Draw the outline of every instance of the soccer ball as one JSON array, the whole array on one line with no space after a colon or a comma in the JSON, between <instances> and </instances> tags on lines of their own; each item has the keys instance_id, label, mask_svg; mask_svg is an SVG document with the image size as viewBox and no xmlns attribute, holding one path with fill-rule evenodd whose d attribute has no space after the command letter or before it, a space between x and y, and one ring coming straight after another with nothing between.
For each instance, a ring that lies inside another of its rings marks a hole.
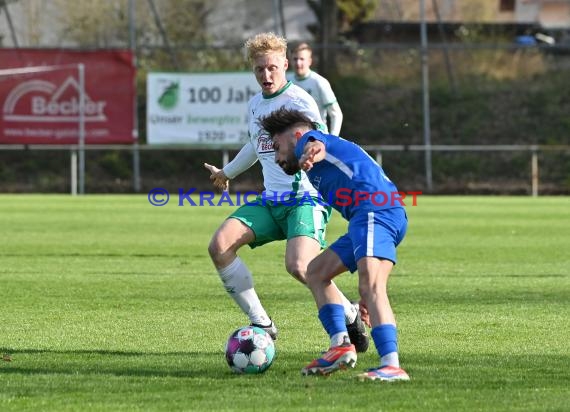
<instances>
[{"instance_id":1,"label":"soccer ball","mask_svg":"<svg viewBox=\"0 0 570 412\"><path fill-rule=\"evenodd\" d=\"M225 354L228 364L233 371L237 373L256 374L262 373L268 369L272 363L275 355L275 345L270 335L261 328L253 326L245 326L234 331L230 336L226 344Z\"/></svg>"}]
</instances>

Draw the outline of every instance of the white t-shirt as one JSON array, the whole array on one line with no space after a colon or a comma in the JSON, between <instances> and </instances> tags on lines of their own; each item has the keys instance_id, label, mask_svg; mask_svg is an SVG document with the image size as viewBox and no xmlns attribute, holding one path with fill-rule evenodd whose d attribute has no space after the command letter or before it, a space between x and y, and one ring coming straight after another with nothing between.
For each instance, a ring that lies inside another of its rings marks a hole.
<instances>
[{"instance_id":1,"label":"white t-shirt","mask_svg":"<svg viewBox=\"0 0 570 412\"><path fill-rule=\"evenodd\" d=\"M305 173L301 171L293 176L287 175L275 161L275 154L271 137L257 122L261 118L282 107L299 110L305 114L312 120L319 123L326 132L326 128L315 101L306 91L288 81L285 87L275 94L265 97L261 92L252 97L248 103L248 123L250 144L262 166L265 190L269 199L273 193L278 193L279 200L284 193L296 193L298 197L302 197L304 193L308 193L316 197L318 193L310 183Z\"/></svg>"},{"instance_id":2,"label":"white t-shirt","mask_svg":"<svg viewBox=\"0 0 570 412\"><path fill-rule=\"evenodd\" d=\"M338 101L328 80L314 71L309 71L308 75L303 78L299 78L292 74L287 77L295 84L307 91L316 101L323 119L327 119L327 108L331 105Z\"/></svg>"}]
</instances>

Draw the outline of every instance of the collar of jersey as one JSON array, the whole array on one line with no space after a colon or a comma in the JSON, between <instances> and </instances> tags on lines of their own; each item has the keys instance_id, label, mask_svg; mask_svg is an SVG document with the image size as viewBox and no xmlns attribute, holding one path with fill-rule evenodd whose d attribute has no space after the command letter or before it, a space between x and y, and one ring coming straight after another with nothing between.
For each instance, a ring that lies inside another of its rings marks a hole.
<instances>
[{"instance_id":1,"label":"collar of jersey","mask_svg":"<svg viewBox=\"0 0 570 412\"><path fill-rule=\"evenodd\" d=\"M269 95L264 95L262 94L263 99L270 99L278 96L284 92L286 90L292 85L292 81L288 81L284 87L278 91L273 94Z\"/></svg>"},{"instance_id":2,"label":"collar of jersey","mask_svg":"<svg viewBox=\"0 0 570 412\"><path fill-rule=\"evenodd\" d=\"M295 75L295 78L297 81L301 81L305 80L309 78L311 74L311 70L308 71L306 76L302 77Z\"/></svg>"}]
</instances>

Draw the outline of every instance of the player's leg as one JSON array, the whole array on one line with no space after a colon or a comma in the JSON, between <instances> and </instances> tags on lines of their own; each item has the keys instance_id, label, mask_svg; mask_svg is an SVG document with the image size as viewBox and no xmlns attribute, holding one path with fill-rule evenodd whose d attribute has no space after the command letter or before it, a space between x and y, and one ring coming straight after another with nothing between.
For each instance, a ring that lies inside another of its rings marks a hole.
<instances>
[{"instance_id":1,"label":"player's leg","mask_svg":"<svg viewBox=\"0 0 570 412\"><path fill-rule=\"evenodd\" d=\"M282 206L274 212L277 222L282 222L282 216L286 216L286 223L287 243L285 261L287 271L302 283L306 284L306 274L308 265L320 252L326 245L325 238L326 226L331 212L321 206L301 205L292 207ZM362 321L358 307L350 302L333 282L332 287L336 288L340 296L349 333L351 342L355 345L358 352L365 352L369 346L369 338L368 333Z\"/></svg>"},{"instance_id":2,"label":"player's leg","mask_svg":"<svg viewBox=\"0 0 570 412\"><path fill-rule=\"evenodd\" d=\"M380 367L372 369L358 376L363 379L391 381L400 380L409 380L407 373L400 367L398 351L398 343L396 321L387 293L388 278L394 264L390 260L373 257L365 257L358 260L359 286L360 294L368 309L372 328L371 332L380 360Z\"/></svg>"},{"instance_id":3,"label":"player's leg","mask_svg":"<svg viewBox=\"0 0 570 412\"><path fill-rule=\"evenodd\" d=\"M226 267L232 263L237 257L237 252L241 247L254 241L255 237L253 230L240 220L231 216L224 221L214 234L208 247L208 251L216 269L221 269Z\"/></svg>"},{"instance_id":4,"label":"player's leg","mask_svg":"<svg viewBox=\"0 0 570 412\"><path fill-rule=\"evenodd\" d=\"M307 271L307 281L319 309L319 318L330 338L330 349L320 357L314 360L300 371L305 375L312 375L317 374L326 375L337 370L355 366L357 358L356 349L350 342L346 324L344 318L344 311L341 298L336 287L332 281L335 276L347 270L339 256L329 248L314 259L309 265Z\"/></svg>"},{"instance_id":5,"label":"player's leg","mask_svg":"<svg viewBox=\"0 0 570 412\"><path fill-rule=\"evenodd\" d=\"M289 206L287 205L277 205L273 207L272 212L276 222L280 225L287 238L287 243L285 259L286 270L293 276L302 283L306 284L306 273L309 262L315 258L326 245L325 237L326 233L326 226L330 217L330 210L319 205L315 206L307 204Z\"/></svg>"},{"instance_id":6,"label":"player's leg","mask_svg":"<svg viewBox=\"0 0 570 412\"><path fill-rule=\"evenodd\" d=\"M380 328L387 329L386 336L379 340L375 339L381 360L381 364L389 364L393 366L399 367L399 363L397 351L397 339L395 335L396 327L396 321L388 296L387 289L388 279L394 264L390 260L373 257L362 257L357 263L359 278L359 292L368 309L372 330L373 337L379 338L375 335L382 335Z\"/></svg>"},{"instance_id":7,"label":"player's leg","mask_svg":"<svg viewBox=\"0 0 570 412\"><path fill-rule=\"evenodd\" d=\"M301 283L306 284L306 272L309 262L319 254L321 250L321 246L319 242L312 237L304 236L297 236L287 240L285 255L285 267L288 273L290 274Z\"/></svg>"},{"instance_id":8,"label":"player's leg","mask_svg":"<svg viewBox=\"0 0 570 412\"><path fill-rule=\"evenodd\" d=\"M252 273L241 259L237 256L237 252L243 245L247 244L253 247L266 243L273 234L264 232L264 227L273 225L271 216L262 205L244 205L233 213L220 227L214 235L209 245L208 250L213 262L228 293L249 318L251 323L265 329L275 340L277 336L277 329L262 305L254 287Z\"/></svg>"},{"instance_id":9,"label":"player's leg","mask_svg":"<svg viewBox=\"0 0 570 412\"><path fill-rule=\"evenodd\" d=\"M403 209L387 211L363 213L353 217L349 223L349 234L355 247L354 251L359 277L359 293L368 310L372 328L371 332L380 360L380 366L358 376L364 379L376 379L389 381L400 380L409 380L407 373L400 368L398 349L397 331L395 317L388 296L387 290L388 280L396 259L396 247L402 239L406 231L407 221Z\"/></svg>"}]
</instances>

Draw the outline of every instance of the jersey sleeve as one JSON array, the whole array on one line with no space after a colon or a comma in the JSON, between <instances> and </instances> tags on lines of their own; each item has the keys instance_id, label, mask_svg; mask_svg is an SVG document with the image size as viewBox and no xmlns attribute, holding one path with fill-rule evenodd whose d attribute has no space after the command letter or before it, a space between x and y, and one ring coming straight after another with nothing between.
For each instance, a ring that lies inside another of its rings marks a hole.
<instances>
[{"instance_id":1,"label":"jersey sleeve","mask_svg":"<svg viewBox=\"0 0 570 412\"><path fill-rule=\"evenodd\" d=\"M295 155L297 159L300 159L303 154L305 146L309 141L316 140L321 142L325 145L325 149L329 149L327 143L328 143L327 136L320 131L312 131L305 133L299 140L295 148Z\"/></svg>"},{"instance_id":2,"label":"jersey sleeve","mask_svg":"<svg viewBox=\"0 0 570 412\"><path fill-rule=\"evenodd\" d=\"M340 135L340 131L342 124L343 118L343 114L337 101L327 107L327 112L330 122L330 134L338 136Z\"/></svg>"},{"instance_id":3,"label":"jersey sleeve","mask_svg":"<svg viewBox=\"0 0 570 412\"><path fill-rule=\"evenodd\" d=\"M223 171L226 176L230 179L234 178L248 169L257 162L258 158L254 148L251 143L246 143L239 153L235 156L233 160L223 167Z\"/></svg>"},{"instance_id":4,"label":"jersey sleeve","mask_svg":"<svg viewBox=\"0 0 570 412\"><path fill-rule=\"evenodd\" d=\"M328 80L322 77L321 76L318 83L323 104L324 108L326 108L331 105L337 102L337 99Z\"/></svg>"}]
</instances>

